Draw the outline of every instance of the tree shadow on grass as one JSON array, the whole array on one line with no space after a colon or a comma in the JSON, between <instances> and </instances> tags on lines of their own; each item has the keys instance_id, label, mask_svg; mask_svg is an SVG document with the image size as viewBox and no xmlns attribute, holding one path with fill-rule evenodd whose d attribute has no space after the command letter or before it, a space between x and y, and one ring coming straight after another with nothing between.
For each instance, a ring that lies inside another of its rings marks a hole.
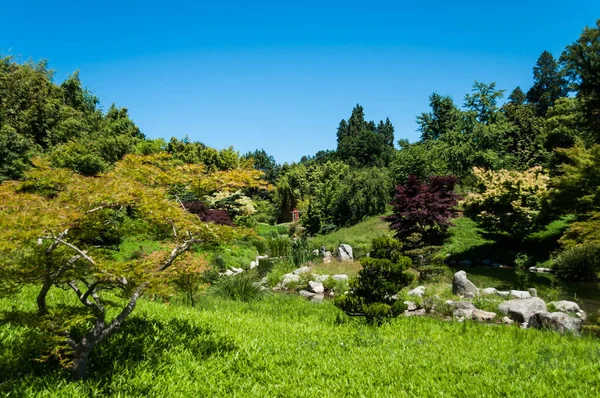
<instances>
[{"instance_id":1,"label":"tree shadow on grass","mask_svg":"<svg viewBox=\"0 0 600 398\"><path fill-rule=\"evenodd\" d=\"M198 361L219 354L237 349L231 337L221 335L207 326L200 326L181 319L173 319L166 321L150 320L139 317L132 317L125 322L119 331L95 348L90 355L88 369L88 378L97 380L108 379L125 369L135 367L141 364L146 368L155 368L164 360L166 354L189 353ZM69 378L68 371L61 369L57 361L40 362L39 358L48 348L48 343L51 335L37 327L37 314L23 311L5 311L0 318L0 337L3 330L8 332L0 342L0 392L9 392L12 384L24 378L43 378L51 374L59 373L61 377Z\"/></svg>"}]
</instances>

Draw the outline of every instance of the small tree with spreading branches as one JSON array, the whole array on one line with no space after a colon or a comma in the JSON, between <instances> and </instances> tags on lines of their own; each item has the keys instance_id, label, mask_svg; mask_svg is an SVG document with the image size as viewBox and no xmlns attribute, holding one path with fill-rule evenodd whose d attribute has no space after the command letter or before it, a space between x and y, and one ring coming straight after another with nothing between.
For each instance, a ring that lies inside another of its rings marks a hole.
<instances>
[{"instance_id":1,"label":"small tree with spreading branches","mask_svg":"<svg viewBox=\"0 0 600 398\"><path fill-rule=\"evenodd\" d=\"M163 288L166 279L182 276L172 273L178 263L195 270L203 268L205 260L188 252L193 245L230 239L234 232L230 227L203 222L196 216L186 211L179 200L170 193L172 187L183 186L201 196L219 190L261 186L259 171L245 169L236 169L208 174L202 165L183 165L164 154L148 156L129 155L119 162L112 171L97 177L85 177L65 169L54 169L38 162L37 168L27 174L23 181L7 181L0 186L0 292L11 294L27 285L34 285L40 288L36 299L39 326L54 335L52 351L62 364L71 368L72 379L85 378L88 358L93 348L114 334L134 309L138 300L148 289ZM160 247L149 253L143 253L123 259L114 254L125 237L139 234L139 224L160 239ZM48 304L48 292L56 287L71 291L79 306L72 306L68 312ZM136 221L138 229L128 227L127 219Z\"/></svg>"}]
</instances>

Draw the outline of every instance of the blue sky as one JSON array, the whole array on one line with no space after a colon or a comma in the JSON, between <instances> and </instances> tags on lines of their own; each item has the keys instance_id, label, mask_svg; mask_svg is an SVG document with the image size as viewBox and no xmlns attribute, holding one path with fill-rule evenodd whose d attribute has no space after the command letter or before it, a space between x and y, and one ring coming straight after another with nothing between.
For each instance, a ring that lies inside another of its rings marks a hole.
<instances>
[{"instance_id":1,"label":"blue sky","mask_svg":"<svg viewBox=\"0 0 600 398\"><path fill-rule=\"evenodd\" d=\"M415 116L428 110L428 95L434 91L452 96L459 105L475 80L495 83L509 91L519 84L525 91L531 83L532 68L541 51L548 50L558 57L564 46L577 39L583 27L600 18L600 2L595 0L551 1L457 2L442 1L416 2L388 1L263 1L102 1L33 1L3 3L2 32L0 36L0 53L35 59L47 58L58 82L79 68L83 83L99 96L105 109L112 103L129 108L132 117L148 137L188 137L218 148L232 145L241 152L263 148L280 162L299 160L301 156L336 147L336 128L341 118L347 118L356 102L364 106L367 119L381 120L388 116L396 128L395 138L417 139Z\"/></svg>"}]
</instances>

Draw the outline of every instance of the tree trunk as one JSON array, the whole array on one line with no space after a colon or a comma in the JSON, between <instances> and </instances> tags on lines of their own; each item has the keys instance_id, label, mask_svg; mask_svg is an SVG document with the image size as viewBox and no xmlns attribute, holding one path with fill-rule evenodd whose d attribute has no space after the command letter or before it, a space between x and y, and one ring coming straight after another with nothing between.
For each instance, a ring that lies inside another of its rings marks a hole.
<instances>
[{"instance_id":1,"label":"tree trunk","mask_svg":"<svg viewBox=\"0 0 600 398\"><path fill-rule=\"evenodd\" d=\"M73 381L78 381L84 379L87 375L87 364L89 355L94 345L84 343L83 345L79 345L75 352L73 362L73 366L71 372L71 376Z\"/></svg>"},{"instance_id":2,"label":"tree trunk","mask_svg":"<svg viewBox=\"0 0 600 398\"><path fill-rule=\"evenodd\" d=\"M48 278L47 278L44 283L36 299L38 308L38 313L41 315L47 315L48 311L46 301L46 297L52 285L52 281Z\"/></svg>"}]
</instances>

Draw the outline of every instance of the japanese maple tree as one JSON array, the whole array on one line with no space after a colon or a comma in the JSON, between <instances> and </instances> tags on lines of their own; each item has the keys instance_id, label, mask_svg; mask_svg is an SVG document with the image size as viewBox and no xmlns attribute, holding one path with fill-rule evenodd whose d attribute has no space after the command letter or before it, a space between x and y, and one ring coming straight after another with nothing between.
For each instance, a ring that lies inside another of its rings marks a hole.
<instances>
[{"instance_id":1,"label":"japanese maple tree","mask_svg":"<svg viewBox=\"0 0 600 398\"><path fill-rule=\"evenodd\" d=\"M449 220L457 215L456 205L460 197L453 191L458 181L456 177L450 176L434 176L430 178L428 183L424 183L412 174L404 185L398 185L395 190L395 195L391 203L393 207L393 214L382 219L390 223L390 228L395 231L395 237L409 247L422 243L427 244L432 244L443 235L451 224Z\"/></svg>"}]
</instances>

